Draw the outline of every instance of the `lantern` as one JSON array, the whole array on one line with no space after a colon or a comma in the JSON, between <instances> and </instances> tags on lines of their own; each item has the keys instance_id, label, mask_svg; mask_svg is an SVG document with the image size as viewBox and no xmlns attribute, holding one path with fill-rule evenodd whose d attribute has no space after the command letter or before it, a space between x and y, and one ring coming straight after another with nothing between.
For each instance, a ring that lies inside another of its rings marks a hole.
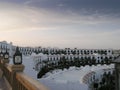
<instances>
[{"instance_id":1,"label":"lantern","mask_svg":"<svg viewBox=\"0 0 120 90\"><path fill-rule=\"evenodd\" d=\"M4 57L3 56L3 52L1 50L0 54L0 58Z\"/></svg>"},{"instance_id":2,"label":"lantern","mask_svg":"<svg viewBox=\"0 0 120 90\"><path fill-rule=\"evenodd\" d=\"M6 52L4 54L4 59L9 59L9 54L6 49Z\"/></svg>"},{"instance_id":3,"label":"lantern","mask_svg":"<svg viewBox=\"0 0 120 90\"><path fill-rule=\"evenodd\" d=\"M13 57L13 63L16 65L22 64L22 52L21 54L18 47L16 47L16 51Z\"/></svg>"}]
</instances>

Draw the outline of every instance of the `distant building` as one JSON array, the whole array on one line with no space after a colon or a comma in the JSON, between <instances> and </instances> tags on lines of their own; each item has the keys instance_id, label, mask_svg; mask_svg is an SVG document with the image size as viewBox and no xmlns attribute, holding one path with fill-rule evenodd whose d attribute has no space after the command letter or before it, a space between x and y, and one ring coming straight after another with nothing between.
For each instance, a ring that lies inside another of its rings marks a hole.
<instances>
[{"instance_id":1,"label":"distant building","mask_svg":"<svg viewBox=\"0 0 120 90\"><path fill-rule=\"evenodd\" d=\"M0 52L4 52L3 53L7 50L8 51L10 56L14 55L12 53L13 49L12 51L13 47L12 42L8 43L6 41L2 41L1 43L0 41Z\"/></svg>"},{"instance_id":2,"label":"distant building","mask_svg":"<svg viewBox=\"0 0 120 90\"><path fill-rule=\"evenodd\" d=\"M107 58L105 57L113 59L119 55L120 54L120 50L104 49L81 49L73 48L75 49L68 48L62 49L56 48L52 48L48 47L50 48L35 47L23 47L19 46L19 48L20 52L24 55L31 55L33 53L39 54L40 53L46 54L49 57L47 58L53 60L61 59L59 58L63 56L67 59L70 60L72 57L72 59L77 58L92 58L90 59L94 58L99 61L102 61L100 60ZM1 43L0 41L0 51L5 52L6 49L9 53L11 57L12 57L15 52L16 46L13 45L12 42L8 43L6 41L2 41Z\"/></svg>"}]
</instances>

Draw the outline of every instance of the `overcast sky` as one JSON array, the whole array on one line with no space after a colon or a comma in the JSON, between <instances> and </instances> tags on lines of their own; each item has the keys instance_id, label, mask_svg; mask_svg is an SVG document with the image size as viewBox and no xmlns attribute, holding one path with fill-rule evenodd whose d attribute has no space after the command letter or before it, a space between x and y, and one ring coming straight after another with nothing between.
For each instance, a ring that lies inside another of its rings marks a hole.
<instances>
[{"instance_id":1,"label":"overcast sky","mask_svg":"<svg viewBox=\"0 0 120 90\"><path fill-rule=\"evenodd\" d=\"M66 47L75 48L73 47L82 48L86 48L90 49L95 48L108 48L119 49L120 47L120 0L0 0L0 41L1 41L5 40L9 42L13 42L14 45L31 46L53 47L65 48Z\"/></svg>"}]
</instances>

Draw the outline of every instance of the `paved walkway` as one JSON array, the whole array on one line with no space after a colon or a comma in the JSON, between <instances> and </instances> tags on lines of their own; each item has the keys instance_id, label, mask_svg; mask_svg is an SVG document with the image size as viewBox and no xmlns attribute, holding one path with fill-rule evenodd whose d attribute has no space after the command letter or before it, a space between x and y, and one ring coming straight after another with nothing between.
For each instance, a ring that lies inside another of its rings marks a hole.
<instances>
[{"instance_id":1,"label":"paved walkway","mask_svg":"<svg viewBox=\"0 0 120 90\"><path fill-rule=\"evenodd\" d=\"M8 90L7 87L3 78L0 78L0 90Z\"/></svg>"},{"instance_id":2,"label":"paved walkway","mask_svg":"<svg viewBox=\"0 0 120 90\"><path fill-rule=\"evenodd\" d=\"M7 87L7 86L3 78L3 73L1 69L0 70L0 90L8 90Z\"/></svg>"}]
</instances>

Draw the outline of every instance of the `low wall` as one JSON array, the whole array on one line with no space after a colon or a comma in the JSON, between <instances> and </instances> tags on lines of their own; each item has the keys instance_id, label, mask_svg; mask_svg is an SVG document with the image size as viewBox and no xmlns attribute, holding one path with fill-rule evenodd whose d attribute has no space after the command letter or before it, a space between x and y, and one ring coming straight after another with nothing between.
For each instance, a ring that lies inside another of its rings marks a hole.
<instances>
[{"instance_id":1,"label":"low wall","mask_svg":"<svg viewBox=\"0 0 120 90\"><path fill-rule=\"evenodd\" d=\"M4 60L0 60L0 76L1 78L4 77L4 79L9 89L10 90L48 90L46 87L39 82L30 77L24 73L23 74L24 66L25 65L12 65L4 62Z\"/></svg>"}]
</instances>

